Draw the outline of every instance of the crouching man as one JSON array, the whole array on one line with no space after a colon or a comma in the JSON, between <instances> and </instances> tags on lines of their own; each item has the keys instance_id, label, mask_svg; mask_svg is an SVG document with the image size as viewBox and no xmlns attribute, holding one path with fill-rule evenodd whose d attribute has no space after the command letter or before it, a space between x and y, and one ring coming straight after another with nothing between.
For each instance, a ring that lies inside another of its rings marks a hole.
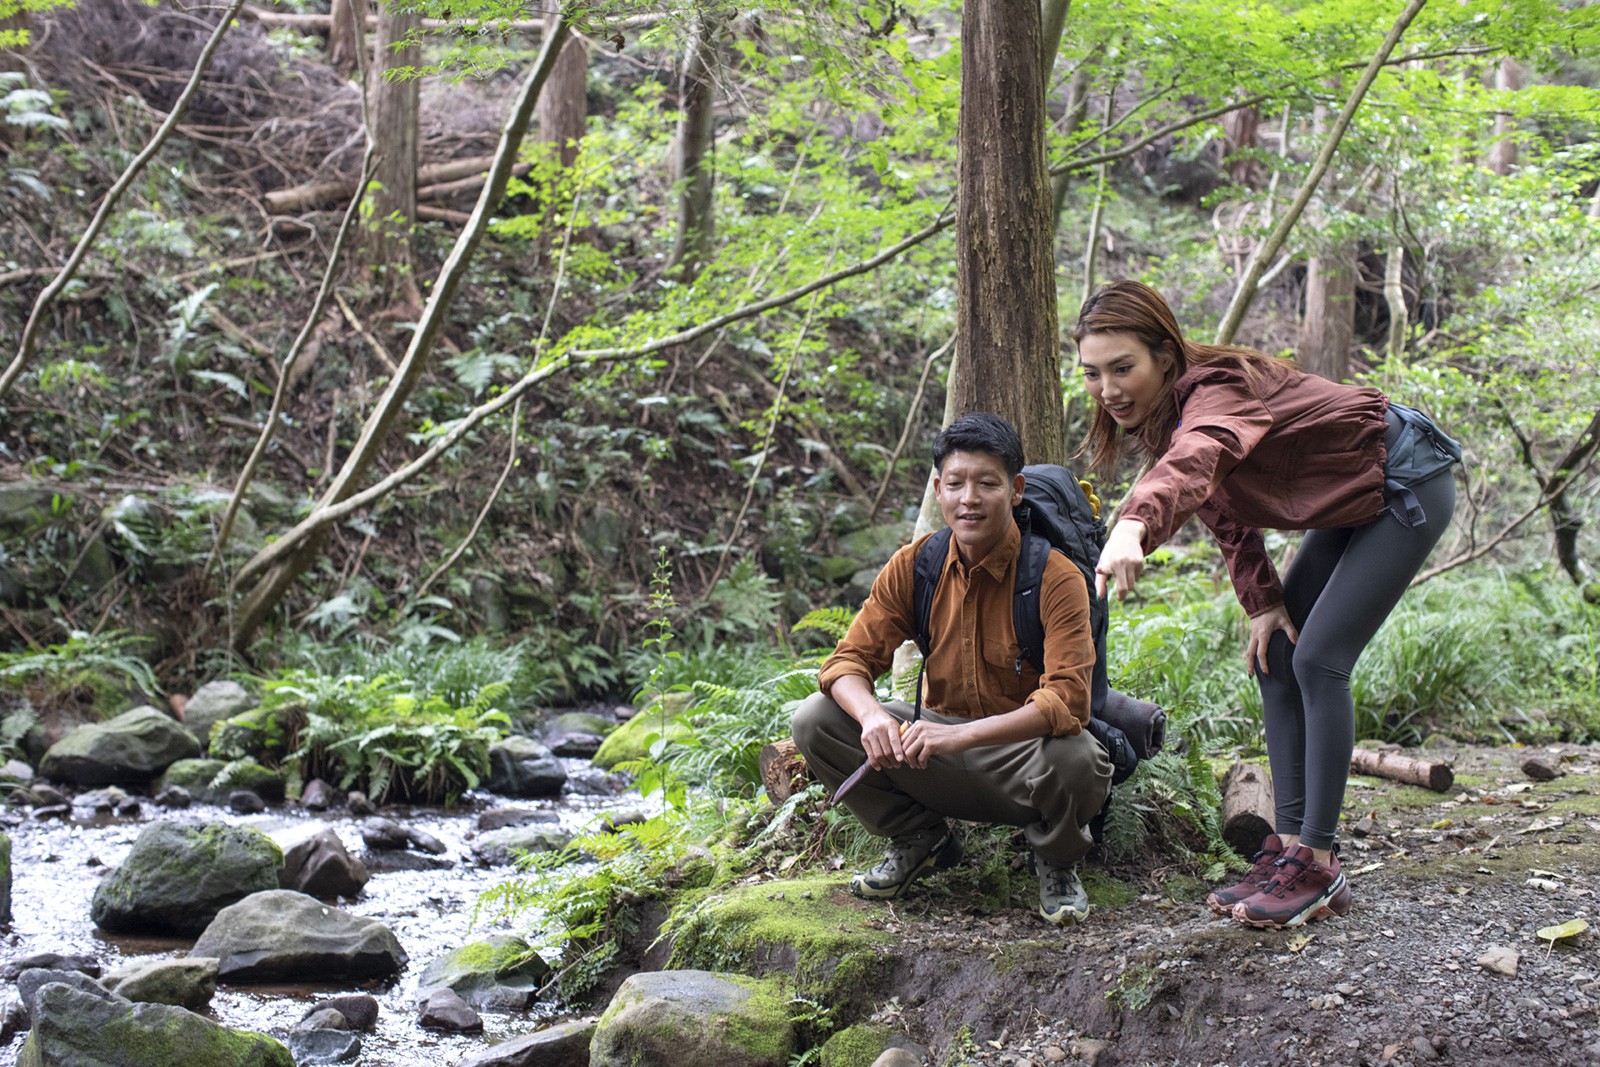
<instances>
[{"instance_id":1,"label":"crouching man","mask_svg":"<svg viewBox=\"0 0 1600 1067\"><path fill-rule=\"evenodd\" d=\"M1024 488L1022 444L1012 425L993 413L976 413L959 418L940 434L934 446L936 500L952 533L928 617L921 714L903 701L879 702L874 681L890 667L895 650L918 633L914 599L916 553L925 539L900 549L876 578L870 596L819 674L819 693L802 702L793 717L793 736L813 772L832 793L865 762L872 768L839 800L869 831L890 841L883 862L851 879L851 892L869 898L898 898L921 874L958 863L963 849L948 819L1023 827L1039 878L1039 914L1061 925L1085 918L1090 908L1079 877L1079 861L1092 845L1087 826L1109 793L1112 769L1103 748L1087 731L1094 655L1086 581L1060 552L1052 552L1037 594L1045 638L1042 675L1022 657L1013 626L1013 594L1021 537L1012 509L1021 502Z\"/></svg>"}]
</instances>

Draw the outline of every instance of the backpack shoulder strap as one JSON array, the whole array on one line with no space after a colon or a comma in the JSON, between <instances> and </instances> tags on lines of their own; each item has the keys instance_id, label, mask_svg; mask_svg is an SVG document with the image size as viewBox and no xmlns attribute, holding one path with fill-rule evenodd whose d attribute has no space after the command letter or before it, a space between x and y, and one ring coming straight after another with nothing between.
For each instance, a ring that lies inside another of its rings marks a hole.
<instances>
[{"instance_id":1,"label":"backpack shoulder strap","mask_svg":"<svg viewBox=\"0 0 1600 1067\"><path fill-rule=\"evenodd\" d=\"M952 531L947 527L930 536L917 552L914 569L913 612L914 632L913 637L924 660L929 655L931 639L930 632L931 607L948 553Z\"/></svg>"},{"instance_id":2,"label":"backpack shoulder strap","mask_svg":"<svg viewBox=\"0 0 1600 1067\"><path fill-rule=\"evenodd\" d=\"M1044 633L1040 612L1040 589L1052 546L1046 538L1031 531L1027 526L1025 513L1022 524L1022 540L1019 552L1013 595L1013 623L1021 658L1042 673L1044 667Z\"/></svg>"}]
</instances>

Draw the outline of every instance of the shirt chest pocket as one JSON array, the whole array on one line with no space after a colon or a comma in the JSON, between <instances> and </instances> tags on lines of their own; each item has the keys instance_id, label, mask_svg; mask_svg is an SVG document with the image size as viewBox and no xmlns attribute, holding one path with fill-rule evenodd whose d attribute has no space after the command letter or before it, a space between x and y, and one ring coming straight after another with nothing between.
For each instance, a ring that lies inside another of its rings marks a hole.
<instances>
[{"instance_id":1,"label":"shirt chest pocket","mask_svg":"<svg viewBox=\"0 0 1600 1067\"><path fill-rule=\"evenodd\" d=\"M1022 660L1019 646L1011 636L1008 629L1007 637L994 639L984 643L982 660L985 673L1004 695L1019 701L1035 688L1035 673L1031 665Z\"/></svg>"}]
</instances>

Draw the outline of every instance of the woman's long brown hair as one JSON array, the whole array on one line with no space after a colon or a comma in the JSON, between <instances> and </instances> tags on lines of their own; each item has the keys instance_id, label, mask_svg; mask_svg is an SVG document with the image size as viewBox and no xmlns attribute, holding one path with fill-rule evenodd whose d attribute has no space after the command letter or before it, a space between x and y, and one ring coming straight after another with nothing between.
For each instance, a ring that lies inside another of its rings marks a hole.
<instances>
[{"instance_id":1,"label":"woman's long brown hair","mask_svg":"<svg viewBox=\"0 0 1600 1067\"><path fill-rule=\"evenodd\" d=\"M1127 333L1144 343L1157 359L1166 358L1165 386L1156 410L1130 435L1119 434L1119 427L1102 406L1095 405L1091 426L1077 454L1088 452L1091 466L1103 476L1111 475L1127 450L1127 438L1131 435L1149 461L1165 452L1180 415L1172 395L1171 386L1192 366L1231 362L1252 377L1264 373L1300 373L1290 361L1241 346L1200 344L1185 338L1168 303L1156 290L1138 281L1120 280L1104 284L1083 305L1073 332L1075 344L1092 334Z\"/></svg>"}]
</instances>

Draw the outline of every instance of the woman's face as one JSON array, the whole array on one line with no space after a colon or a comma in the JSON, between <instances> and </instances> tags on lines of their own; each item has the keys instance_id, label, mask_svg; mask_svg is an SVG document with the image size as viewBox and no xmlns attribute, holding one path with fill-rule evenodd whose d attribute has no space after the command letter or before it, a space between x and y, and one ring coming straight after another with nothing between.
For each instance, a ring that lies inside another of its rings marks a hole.
<instances>
[{"instance_id":1,"label":"woman's face","mask_svg":"<svg viewBox=\"0 0 1600 1067\"><path fill-rule=\"evenodd\" d=\"M1121 428L1129 430L1139 427L1154 411L1166 388L1168 371L1172 363L1171 355L1163 348L1155 353L1132 333L1087 334L1078 344L1081 371L1089 394Z\"/></svg>"}]
</instances>

